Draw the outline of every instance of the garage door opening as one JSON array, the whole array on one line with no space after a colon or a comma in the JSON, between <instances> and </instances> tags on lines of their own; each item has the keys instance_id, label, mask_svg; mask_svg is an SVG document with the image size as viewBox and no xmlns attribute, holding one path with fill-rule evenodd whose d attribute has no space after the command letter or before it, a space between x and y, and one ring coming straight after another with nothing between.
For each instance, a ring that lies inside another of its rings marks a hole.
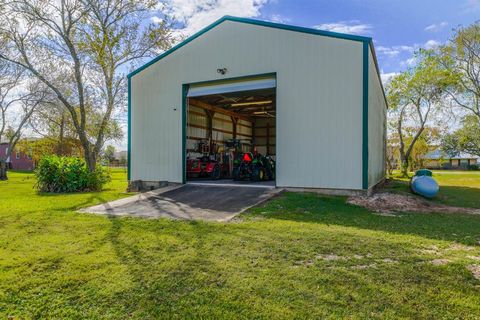
<instances>
[{"instance_id":1,"label":"garage door opening","mask_svg":"<svg viewBox=\"0 0 480 320\"><path fill-rule=\"evenodd\" d=\"M206 85L191 85L187 94L186 141L186 173L187 181L192 182L223 184L253 184L261 186L275 186L276 170L276 79L271 77L262 77L239 81L228 81Z\"/></svg>"}]
</instances>

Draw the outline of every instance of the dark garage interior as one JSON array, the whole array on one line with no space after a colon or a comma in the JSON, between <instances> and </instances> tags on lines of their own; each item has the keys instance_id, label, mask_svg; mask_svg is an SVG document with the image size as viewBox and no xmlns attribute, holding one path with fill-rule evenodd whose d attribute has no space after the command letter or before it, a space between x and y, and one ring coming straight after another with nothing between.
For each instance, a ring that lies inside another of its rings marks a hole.
<instances>
[{"instance_id":1,"label":"dark garage interior","mask_svg":"<svg viewBox=\"0 0 480 320\"><path fill-rule=\"evenodd\" d=\"M187 181L199 180L204 181L233 181L243 184L252 183L275 184L276 136L276 96L275 87L257 90L250 90L190 96L187 101L187 132L186 151L187 157L186 171Z\"/></svg>"}]
</instances>

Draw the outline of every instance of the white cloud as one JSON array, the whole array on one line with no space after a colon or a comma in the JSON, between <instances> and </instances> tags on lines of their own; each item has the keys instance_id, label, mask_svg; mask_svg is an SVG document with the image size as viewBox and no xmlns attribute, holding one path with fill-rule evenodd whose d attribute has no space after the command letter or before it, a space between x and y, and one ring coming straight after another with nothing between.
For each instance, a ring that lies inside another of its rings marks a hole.
<instances>
[{"instance_id":1,"label":"white cloud","mask_svg":"<svg viewBox=\"0 0 480 320\"><path fill-rule=\"evenodd\" d=\"M446 22L441 22L437 24L433 24L428 26L423 30L430 32L438 32L440 31L447 26L448 26L448 23Z\"/></svg>"},{"instance_id":2,"label":"white cloud","mask_svg":"<svg viewBox=\"0 0 480 320\"><path fill-rule=\"evenodd\" d=\"M386 47L380 46L376 48L376 51L380 54L390 57L394 57L401 53L400 52L400 51L395 49L392 47Z\"/></svg>"},{"instance_id":3,"label":"white cloud","mask_svg":"<svg viewBox=\"0 0 480 320\"><path fill-rule=\"evenodd\" d=\"M464 6L467 12L468 11L475 11L480 10L480 0L467 0Z\"/></svg>"},{"instance_id":4,"label":"white cloud","mask_svg":"<svg viewBox=\"0 0 480 320\"><path fill-rule=\"evenodd\" d=\"M417 62L417 58L414 56L410 58L400 62L400 66L403 68L407 67L408 68L413 67Z\"/></svg>"},{"instance_id":5,"label":"white cloud","mask_svg":"<svg viewBox=\"0 0 480 320\"><path fill-rule=\"evenodd\" d=\"M438 41L434 40L430 40L423 44L415 44L410 46L408 45L400 45L388 47L386 46L379 46L375 48L378 53L380 57L380 55L390 58L394 58L398 56L402 53L412 54L417 51L421 48L430 49L434 49L443 44ZM412 66L416 61L412 58L411 58L400 63L403 66Z\"/></svg>"},{"instance_id":6,"label":"white cloud","mask_svg":"<svg viewBox=\"0 0 480 320\"><path fill-rule=\"evenodd\" d=\"M175 31L181 36L189 36L193 34L222 17L226 15L230 15L244 17L258 17L260 14L260 9L270 0L168 0L166 7L168 8L168 14L183 26Z\"/></svg>"},{"instance_id":7,"label":"white cloud","mask_svg":"<svg viewBox=\"0 0 480 320\"><path fill-rule=\"evenodd\" d=\"M150 19L152 23L158 24L162 22L164 20L156 16L152 16Z\"/></svg>"},{"instance_id":8,"label":"white cloud","mask_svg":"<svg viewBox=\"0 0 480 320\"><path fill-rule=\"evenodd\" d=\"M385 73L382 71L380 76L381 76L382 83L385 85L395 76L399 74L400 73L396 72Z\"/></svg>"},{"instance_id":9,"label":"white cloud","mask_svg":"<svg viewBox=\"0 0 480 320\"><path fill-rule=\"evenodd\" d=\"M315 28L323 30L351 34L371 34L372 30L372 26L369 24L363 24L356 20L350 21L343 21L332 23L326 23L315 26Z\"/></svg>"},{"instance_id":10,"label":"white cloud","mask_svg":"<svg viewBox=\"0 0 480 320\"><path fill-rule=\"evenodd\" d=\"M277 23L282 23L284 24L289 22L291 20L281 15L277 14L272 14L269 20L269 21Z\"/></svg>"},{"instance_id":11,"label":"white cloud","mask_svg":"<svg viewBox=\"0 0 480 320\"><path fill-rule=\"evenodd\" d=\"M415 47L411 46L403 45L399 45L397 46L387 47L383 46L379 46L375 49L379 54L392 58L397 56L402 52L414 53Z\"/></svg>"},{"instance_id":12,"label":"white cloud","mask_svg":"<svg viewBox=\"0 0 480 320\"><path fill-rule=\"evenodd\" d=\"M428 40L424 45L425 49L431 50L429 49L434 49L441 45L441 43L435 40Z\"/></svg>"}]
</instances>

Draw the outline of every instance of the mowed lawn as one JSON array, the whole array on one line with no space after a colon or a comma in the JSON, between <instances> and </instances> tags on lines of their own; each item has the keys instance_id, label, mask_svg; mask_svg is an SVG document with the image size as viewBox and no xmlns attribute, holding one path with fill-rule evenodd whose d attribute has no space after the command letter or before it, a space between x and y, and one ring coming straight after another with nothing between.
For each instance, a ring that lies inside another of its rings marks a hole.
<instances>
[{"instance_id":1,"label":"mowed lawn","mask_svg":"<svg viewBox=\"0 0 480 320\"><path fill-rule=\"evenodd\" d=\"M480 208L480 171L454 171L448 170L442 171L433 171L433 176L440 186L440 191L437 197L431 201L447 205L463 207ZM409 179L400 177L399 173L395 172L392 183L389 187L392 190L403 192L409 192Z\"/></svg>"},{"instance_id":2,"label":"mowed lawn","mask_svg":"<svg viewBox=\"0 0 480 320\"><path fill-rule=\"evenodd\" d=\"M76 213L74 209L125 196L125 173L116 171L112 182L104 192L63 195L37 194L33 187L35 180L31 174L11 172L9 182L0 182L0 318L26 319L33 318L78 319L239 318L250 319L315 318L386 319L408 318L423 319L480 319L480 280L473 277L476 270L480 271L480 216L406 213L396 217L381 216L345 203L345 198L287 193L229 223L186 222L163 219L114 218Z\"/></svg>"}]
</instances>

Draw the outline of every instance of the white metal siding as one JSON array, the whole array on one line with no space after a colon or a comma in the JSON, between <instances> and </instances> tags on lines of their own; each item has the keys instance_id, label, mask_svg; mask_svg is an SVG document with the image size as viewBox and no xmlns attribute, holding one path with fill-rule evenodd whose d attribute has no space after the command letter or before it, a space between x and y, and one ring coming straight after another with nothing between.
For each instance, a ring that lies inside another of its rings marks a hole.
<instances>
[{"instance_id":1,"label":"white metal siding","mask_svg":"<svg viewBox=\"0 0 480 320\"><path fill-rule=\"evenodd\" d=\"M368 95L369 103L368 123L369 131L369 168L368 183L369 187L373 186L383 179L385 175L385 158L386 112L387 108L384 97L383 92L379 78L377 74L376 69L371 51L369 49L369 91Z\"/></svg>"},{"instance_id":2,"label":"white metal siding","mask_svg":"<svg viewBox=\"0 0 480 320\"><path fill-rule=\"evenodd\" d=\"M182 177L182 130L181 126L182 84L202 81L276 72L277 80L277 125L276 130L277 186L360 189L362 180L362 43L358 42L234 22L226 21L132 77L132 179L181 181ZM217 73L217 68L227 67L228 71L224 76Z\"/></svg>"}]
</instances>

